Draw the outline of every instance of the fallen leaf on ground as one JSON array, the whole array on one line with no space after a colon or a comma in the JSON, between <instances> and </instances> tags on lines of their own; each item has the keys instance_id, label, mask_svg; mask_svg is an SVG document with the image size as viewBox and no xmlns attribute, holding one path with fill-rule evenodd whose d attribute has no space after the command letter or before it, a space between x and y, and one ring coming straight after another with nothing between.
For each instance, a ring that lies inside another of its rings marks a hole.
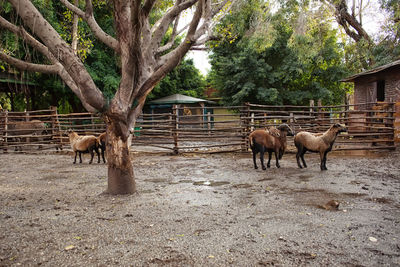
<instances>
[{"instance_id":1,"label":"fallen leaf on ground","mask_svg":"<svg viewBox=\"0 0 400 267\"><path fill-rule=\"evenodd\" d=\"M372 242L377 242L378 240L377 239L373 237L369 237L369 240Z\"/></svg>"},{"instance_id":2,"label":"fallen leaf on ground","mask_svg":"<svg viewBox=\"0 0 400 267\"><path fill-rule=\"evenodd\" d=\"M73 249L76 247L73 245L69 245L65 247L64 250L68 251Z\"/></svg>"}]
</instances>

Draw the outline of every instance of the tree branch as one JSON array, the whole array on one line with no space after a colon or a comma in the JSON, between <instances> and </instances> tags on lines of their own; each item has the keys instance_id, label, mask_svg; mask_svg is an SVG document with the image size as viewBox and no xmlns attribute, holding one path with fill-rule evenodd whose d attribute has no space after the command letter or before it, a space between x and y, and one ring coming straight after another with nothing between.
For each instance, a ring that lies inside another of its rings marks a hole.
<instances>
[{"instance_id":1,"label":"tree branch","mask_svg":"<svg viewBox=\"0 0 400 267\"><path fill-rule=\"evenodd\" d=\"M46 65L42 64L38 64L26 62L22 60L14 58L0 51L0 60L2 60L22 71L27 71L44 73L49 74L58 74L72 91L73 91L81 101L84 107L90 112L95 112L96 109L89 105L85 100L81 92L72 79L65 70L61 64Z\"/></svg>"},{"instance_id":2,"label":"tree branch","mask_svg":"<svg viewBox=\"0 0 400 267\"><path fill-rule=\"evenodd\" d=\"M60 0L64 5L65 7L83 19L88 25L91 29L95 36L102 42L106 45L111 48L118 53L119 53L118 46L118 41L110 35L104 32L98 24L94 17L92 4L90 0L86 0L86 12L83 11L76 6L71 3L67 0Z\"/></svg>"},{"instance_id":3,"label":"tree branch","mask_svg":"<svg viewBox=\"0 0 400 267\"><path fill-rule=\"evenodd\" d=\"M47 47L40 42L27 32L23 26L17 26L7 21L7 20L0 16L0 28L3 28L8 30L19 36L27 43L37 50L49 59L50 59L52 63L56 63L52 60L52 57L55 61L55 59L52 55L48 50Z\"/></svg>"},{"instance_id":4,"label":"tree branch","mask_svg":"<svg viewBox=\"0 0 400 267\"><path fill-rule=\"evenodd\" d=\"M64 82L73 92L80 100L83 106L88 112L95 113L97 112L96 108L92 107L85 98L80 89L72 78L61 64L58 64L60 67L58 74Z\"/></svg>"},{"instance_id":5,"label":"tree branch","mask_svg":"<svg viewBox=\"0 0 400 267\"><path fill-rule=\"evenodd\" d=\"M207 47L203 46L193 46L189 49L192 51L207 51L208 49Z\"/></svg>"},{"instance_id":6,"label":"tree branch","mask_svg":"<svg viewBox=\"0 0 400 267\"><path fill-rule=\"evenodd\" d=\"M142 8L143 15L146 17L148 17L154 5L157 0L146 0Z\"/></svg>"},{"instance_id":7,"label":"tree branch","mask_svg":"<svg viewBox=\"0 0 400 267\"><path fill-rule=\"evenodd\" d=\"M216 25L212 23L211 24L212 19L228 4L229 0L225 0L219 4L215 9L211 11L211 7L207 7L210 9L206 11L211 13L210 14L204 22L203 24L198 31L195 38L198 39L204 35L208 32L211 32L211 29ZM231 3L231 4L220 17L219 20L220 20L226 16L229 12L233 5L233 3ZM207 37L202 40L201 43L205 43L210 40L211 40L211 34L209 33Z\"/></svg>"},{"instance_id":8,"label":"tree branch","mask_svg":"<svg viewBox=\"0 0 400 267\"><path fill-rule=\"evenodd\" d=\"M158 55L172 48L175 42L176 38L178 35L177 29L179 22L180 15L178 15L175 20L173 30L171 35L170 38L169 42L165 45L157 49L156 54Z\"/></svg>"},{"instance_id":9,"label":"tree branch","mask_svg":"<svg viewBox=\"0 0 400 267\"><path fill-rule=\"evenodd\" d=\"M23 70L50 73L58 74L61 78L66 84L78 97L81 101L84 107L90 112L94 112L95 108L87 104L81 92L69 74L65 70L65 69L53 55L49 51L46 46L41 43L32 36L21 26L17 26L9 22L0 16L0 27L8 30L19 36L28 44L48 58L54 65L43 65L49 67L38 67L38 64L23 62L27 64L32 64L27 68L16 59L12 60L7 60L3 54L3 60L19 69Z\"/></svg>"},{"instance_id":10,"label":"tree branch","mask_svg":"<svg viewBox=\"0 0 400 267\"><path fill-rule=\"evenodd\" d=\"M82 92L82 94L89 105L100 111L104 111L106 105L104 97L101 91L96 86L80 59L74 54L70 46L66 43L49 23L45 20L41 14L32 3L30 0L9 0L18 14L26 25L38 36L54 57L58 60L68 73Z\"/></svg>"},{"instance_id":11,"label":"tree branch","mask_svg":"<svg viewBox=\"0 0 400 267\"><path fill-rule=\"evenodd\" d=\"M4 52L0 51L0 59L15 67L20 70L24 71L28 71L44 73L49 74L57 74L59 69L56 65L52 65L38 64L28 62L18 59L15 58L4 53Z\"/></svg>"},{"instance_id":12,"label":"tree branch","mask_svg":"<svg viewBox=\"0 0 400 267\"><path fill-rule=\"evenodd\" d=\"M142 85L137 92L136 99L138 103L136 107L131 109L128 116L128 122L129 128L134 124L139 111L138 107L141 109L147 96L157 83L170 71L179 64L179 63L195 42L194 37L201 18L204 10L203 6L207 4L206 2L211 0L199 0L197 7L189 28L185 39L178 47L168 54L164 56L159 60L158 65L156 70Z\"/></svg>"},{"instance_id":13,"label":"tree branch","mask_svg":"<svg viewBox=\"0 0 400 267\"><path fill-rule=\"evenodd\" d=\"M347 0L342 0L339 2L331 5L333 5L335 9L335 16L338 23L338 24L342 26L349 37L350 36L354 41L358 42L363 38L369 42L369 43L373 43L370 37L366 31L364 29L361 23L357 21L357 19L348 12L348 7L346 1ZM349 26L351 26L355 31L351 30Z\"/></svg>"},{"instance_id":14,"label":"tree branch","mask_svg":"<svg viewBox=\"0 0 400 267\"><path fill-rule=\"evenodd\" d=\"M153 36L151 41L150 48L149 46L150 51L157 51L157 50L160 46L162 39L167 31L170 24L180 13L194 5L195 3L199 1L200 0L188 0L180 4L181 1L177 1L175 5L153 26L152 31L152 36Z\"/></svg>"},{"instance_id":15,"label":"tree branch","mask_svg":"<svg viewBox=\"0 0 400 267\"><path fill-rule=\"evenodd\" d=\"M73 20L72 39L71 46L75 54L77 54L78 53L77 49L78 45L78 28L79 16L76 14L73 15ZM74 0L74 4L76 5L78 4L78 0Z\"/></svg>"}]
</instances>

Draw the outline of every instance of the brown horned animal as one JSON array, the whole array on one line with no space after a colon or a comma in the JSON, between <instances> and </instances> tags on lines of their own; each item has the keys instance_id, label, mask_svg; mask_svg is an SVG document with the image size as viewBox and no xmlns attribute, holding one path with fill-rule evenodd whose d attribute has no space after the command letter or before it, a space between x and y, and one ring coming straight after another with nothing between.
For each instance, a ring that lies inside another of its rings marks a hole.
<instances>
[{"instance_id":1,"label":"brown horned animal","mask_svg":"<svg viewBox=\"0 0 400 267\"><path fill-rule=\"evenodd\" d=\"M69 139L70 141L71 147L75 154L75 158L73 163L75 164L78 153L79 153L80 164L82 161L81 154L84 153L90 153L91 155L91 159L88 164L91 164L93 160L94 154L94 150L98 156L98 163L100 163L100 157L99 150L98 150L100 145L97 137L96 137L92 135L79 136L76 132L72 131L67 135L69 135Z\"/></svg>"},{"instance_id":2,"label":"brown horned animal","mask_svg":"<svg viewBox=\"0 0 400 267\"><path fill-rule=\"evenodd\" d=\"M106 132L105 132L101 134L100 134L98 138L98 141L100 145L101 155L102 155L103 163L107 162L105 160L106 141Z\"/></svg>"},{"instance_id":3,"label":"brown horned animal","mask_svg":"<svg viewBox=\"0 0 400 267\"><path fill-rule=\"evenodd\" d=\"M338 134L342 132L347 132L347 128L340 124L333 124L327 131L323 133L313 133L302 131L296 134L294 138L294 142L297 149L296 159L299 168L303 168L300 162L300 158L301 158L304 168L308 167L304 159L304 155L307 151L319 153L320 155L321 162L320 166L321 170L327 170L326 163L327 153L330 152Z\"/></svg>"},{"instance_id":4,"label":"brown horned animal","mask_svg":"<svg viewBox=\"0 0 400 267\"><path fill-rule=\"evenodd\" d=\"M263 170L267 169L264 165L264 153L268 151L269 157L267 167L270 168L270 163L273 151L275 153L276 165L277 168L280 168L279 159L281 159L286 149L286 136L292 136L293 132L287 124L283 124L277 127L279 128L272 127L267 130L256 130L252 132L249 136L249 140L251 151L252 149L253 157L254 168L258 169L256 162L256 154L260 152L260 160Z\"/></svg>"}]
</instances>

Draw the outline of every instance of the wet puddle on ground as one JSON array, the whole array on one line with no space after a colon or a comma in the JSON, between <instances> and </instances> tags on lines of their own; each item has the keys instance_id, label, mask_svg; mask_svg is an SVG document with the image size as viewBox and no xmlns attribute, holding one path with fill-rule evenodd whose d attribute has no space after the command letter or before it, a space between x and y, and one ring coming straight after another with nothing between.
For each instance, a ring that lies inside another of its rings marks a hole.
<instances>
[{"instance_id":1,"label":"wet puddle on ground","mask_svg":"<svg viewBox=\"0 0 400 267\"><path fill-rule=\"evenodd\" d=\"M192 184L196 186L204 186L215 187L220 186L227 185L231 184L231 182L225 181L217 181L209 180L195 181L188 179L178 180L180 181L174 182L168 182L167 179L146 179L145 182L158 183L178 184ZM237 188L248 188L253 186L250 184L244 183L246 184L233 184L232 187ZM271 180L269 179L262 179L262 181L267 180Z\"/></svg>"},{"instance_id":2,"label":"wet puddle on ground","mask_svg":"<svg viewBox=\"0 0 400 267\"><path fill-rule=\"evenodd\" d=\"M258 182L269 181L275 179L273 178L262 178L264 179L259 179Z\"/></svg>"},{"instance_id":3,"label":"wet puddle on ground","mask_svg":"<svg viewBox=\"0 0 400 267\"><path fill-rule=\"evenodd\" d=\"M147 182L158 183L166 183L167 181L167 179L146 179L143 181Z\"/></svg>"},{"instance_id":4,"label":"wet puddle on ground","mask_svg":"<svg viewBox=\"0 0 400 267\"><path fill-rule=\"evenodd\" d=\"M301 175L297 177L299 178L299 180L303 182L307 182L311 180L309 179L313 177L310 175Z\"/></svg>"},{"instance_id":5,"label":"wet puddle on ground","mask_svg":"<svg viewBox=\"0 0 400 267\"><path fill-rule=\"evenodd\" d=\"M194 184L192 185L205 186L211 186L215 187L216 186L220 186L228 184L230 184L230 182L224 181L197 181L192 183Z\"/></svg>"},{"instance_id":6,"label":"wet puddle on ground","mask_svg":"<svg viewBox=\"0 0 400 267\"><path fill-rule=\"evenodd\" d=\"M238 188L249 188L253 186L250 184L236 184L234 185L233 186L233 187Z\"/></svg>"},{"instance_id":7,"label":"wet puddle on ground","mask_svg":"<svg viewBox=\"0 0 400 267\"><path fill-rule=\"evenodd\" d=\"M216 181L210 180L194 181L186 179L185 180L181 180L177 183L190 183L196 186L204 186L215 187L220 186L227 185L231 184L231 182L225 181ZM253 187L251 186L253 185L245 183L247 184L233 184L232 187L237 188L246 188Z\"/></svg>"},{"instance_id":8,"label":"wet puddle on ground","mask_svg":"<svg viewBox=\"0 0 400 267\"><path fill-rule=\"evenodd\" d=\"M191 180L185 179L187 180L181 180L177 183L193 183L193 181Z\"/></svg>"}]
</instances>

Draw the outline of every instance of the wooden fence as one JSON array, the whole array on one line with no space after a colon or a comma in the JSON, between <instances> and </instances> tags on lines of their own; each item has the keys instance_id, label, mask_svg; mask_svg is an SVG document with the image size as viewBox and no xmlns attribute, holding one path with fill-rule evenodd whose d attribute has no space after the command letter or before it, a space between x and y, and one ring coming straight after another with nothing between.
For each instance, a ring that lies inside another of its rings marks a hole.
<instances>
[{"instance_id":1,"label":"wooden fence","mask_svg":"<svg viewBox=\"0 0 400 267\"><path fill-rule=\"evenodd\" d=\"M154 114L144 114L140 116L134 129L133 149L140 149L148 151L158 150L176 152L189 152L206 153L240 151L248 151L248 133L257 128L264 128L286 123L296 132L303 130L314 132L321 132L327 130L333 123L341 123L347 126L349 132L340 135L335 143L334 150L362 150L395 149L394 138L394 103L388 103L333 106L314 105L312 101L309 106L275 106L248 104L241 106L202 108L201 115L193 115L187 107L173 106L170 113ZM0 112L0 150L7 152L48 150L70 148L66 132L70 129L82 134L92 134L97 135L105 131L105 124L101 118L89 113L58 114L55 108L45 110L22 112ZM19 121L41 120L46 126L41 132L31 128L32 133L19 134L11 125ZM293 141L289 139L289 150L293 149Z\"/></svg>"},{"instance_id":2,"label":"wooden fence","mask_svg":"<svg viewBox=\"0 0 400 267\"><path fill-rule=\"evenodd\" d=\"M249 129L245 132L250 132L255 128L261 128L279 124L285 122L296 132L302 131L319 132L326 131L333 123L340 123L345 125L348 129L347 133L340 134L336 140L333 150L366 150L395 149L394 136L394 103L366 103L357 105L323 106L319 105L315 106L311 102L310 106L275 106L255 105L251 104L247 105L247 114L241 118L247 121L243 124L248 125ZM293 144L293 142L289 138L288 144Z\"/></svg>"}]
</instances>

